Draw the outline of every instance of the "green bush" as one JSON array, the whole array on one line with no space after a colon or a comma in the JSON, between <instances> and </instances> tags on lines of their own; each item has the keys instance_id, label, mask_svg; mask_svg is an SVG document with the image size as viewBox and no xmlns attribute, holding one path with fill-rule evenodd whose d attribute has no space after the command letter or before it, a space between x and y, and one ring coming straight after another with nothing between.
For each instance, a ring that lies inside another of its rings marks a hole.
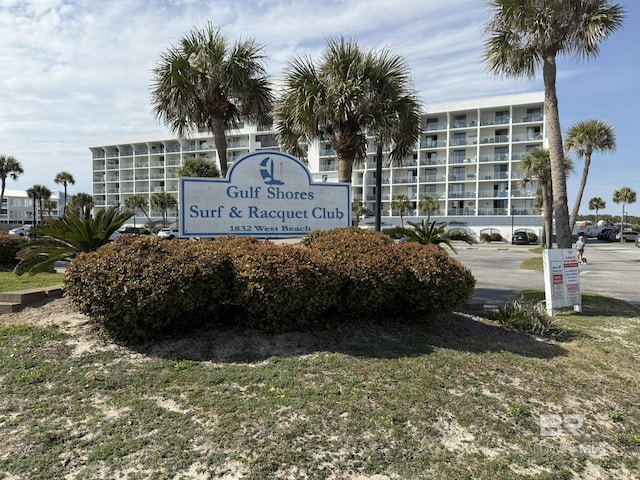
<instances>
[{"instance_id":1,"label":"green bush","mask_svg":"<svg viewBox=\"0 0 640 480\"><path fill-rule=\"evenodd\" d=\"M278 332L308 329L330 316L330 311L337 306L337 290L334 275L326 260L318 252L289 245L275 245L268 242L259 245L252 249L249 255L243 256L236 254L232 260L234 273L234 293L233 302L245 313L242 322L245 326L271 332Z\"/></svg>"},{"instance_id":2,"label":"green bush","mask_svg":"<svg viewBox=\"0 0 640 480\"><path fill-rule=\"evenodd\" d=\"M490 236L490 241L502 241L502 235L499 233L491 233Z\"/></svg>"},{"instance_id":3,"label":"green bush","mask_svg":"<svg viewBox=\"0 0 640 480\"><path fill-rule=\"evenodd\" d=\"M487 233L481 233L480 236L480 240L483 242L490 242L491 240L491 235Z\"/></svg>"},{"instance_id":4,"label":"green bush","mask_svg":"<svg viewBox=\"0 0 640 480\"><path fill-rule=\"evenodd\" d=\"M383 233L357 229L338 229L328 232L315 233L304 239L302 247L261 242L248 238L226 237L210 241L162 241L156 237L140 236L124 236L94 252L80 254L68 267L65 282L66 293L75 308L105 326L112 335L124 340L139 340L173 331L182 331L203 325L208 327L233 324L271 332L298 331L325 325L337 318L346 323L362 317L375 318L391 313L413 316L449 311L461 305L471 297L475 281L468 270L439 247L411 242L397 244Z\"/></svg>"},{"instance_id":5,"label":"green bush","mask_svg":"<svg viewBox=\"0 0 640 480\"><path fill-rule=\"evenodd\" d=\"M19 261L16 257L16 255L24 246L28 241L28 237L24 237L17 235L12 235L5 233L0 233L0 265L11 267L15 266Z\"/></svg>"},{"instance_id":6,"label":"green bush","mask_svg":"<svg viewBox=\"0 0 640 480\"><path fill-rule=\"evenodd\" d=\"M471 299L475 286L475 279L468 268L452 257L443 248L433 245L421 245L414 242L406 242L395 246L399 253L398 257L408 272L396 303L397 307L412 313L428 314L446 312L462 306Z\"/></svg>"},{"instance_id":7,"label":"green bush","mask_svg":"<svg viewBox=\"0 0 640 480\"><path fill-rule=\"evenodd\" d=\"M529 242L532 243L537 243L538 241L538 237L535 233L531 232L527 232Z\"/></svg>"},{"instance_id":8,"label":"green bush","mask_svg":"<svg viewBox=\"0 0 640 480\"><path fill-rule=\"evenodd\" d=\"M330 265L338 279L340 292L338 310L341 315L366 316L392 308L393 302L404 283L405 271L397 256L396 245L392 238L382 233L358 228L345 228L316 233L303 240L303 245L321 254Z\"/></svg>"},{"instance_id":9,"label":"green bush","mask_svg":"<svg viewBox=\"0 0 640 480\"><path fill-rule=\"evenodd\" d=\"M222 321L230 294L229 288L232 282L231 265L226 254L213 246L213 242L162 241L156 237L126 235L94 252L80 254L68 267L65 282L65 291L71 302L78 310L104 325L114 336L129 340L135 340L160 334L177 329L189 329L201 324L216 325Z\"/></svg>"}]
</instances>

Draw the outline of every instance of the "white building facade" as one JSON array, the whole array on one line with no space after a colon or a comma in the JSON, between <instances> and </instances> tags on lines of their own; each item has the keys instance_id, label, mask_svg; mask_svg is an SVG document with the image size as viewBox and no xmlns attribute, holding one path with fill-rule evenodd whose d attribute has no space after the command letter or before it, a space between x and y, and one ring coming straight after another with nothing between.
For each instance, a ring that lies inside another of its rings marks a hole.
<instances>
[{"instance_id":1,"label":"white building facade","mask_svg":"<svg viewBox=\"0 0 640 480\"><path fill-rule=\"evenodd\" d=\"M27 224L31 226L34 222L34 204L33 200L29 198L27 192L23 190L12 190L5 190L0 211L0 224L7 224L11 226ZM35 206L36 210L36 221L40 221L41 218L57 218L61 213L59 209L60 202L60 198L65 196L58 191L52 191L50 199L53 201L51 210L44 208L41 214L37 201Z\"/></svg>"},{"instance_id":2,"label":"white building facade","mask_svg":"<svg viewBox=\"0 0 640 480\"><path fill-rule=\"evenodd\" d=\"M421 138L411 157L390 165L386 151L382 173L381 212L385 223L400 224L399 213L391 208L391 201L398 195L406 195L411 202L411 208L403 215L414 220L427 214L416 209L420 198L429 195L438 199L439 209L430 213L432 218L463 223L478 233L484 228L495 227L507 238L514 228L524 227L539 231L543 221L534 207L537 187L535 181L526 181L526 175L521 166L521 159L528 153L547 146L546 123L543 92L468 100L429 105L423 110ZM145 137L91 145L94 204L97 209L123 204L130 195L138 194L150 198L154 192L169 192L178 199L179 169L185 160L199 157L218 162L212 135L202 132L184 139L170 135ZM262 149L279 150L275 133L272 126L245 125L241 129L228 132L228 164L248 153ZM355 162L352 178L352 198L361 200L370 213L375 211L375 164L376 146L372 136L369 143L366 160ZM337 157L328 143L309 144L306 162L315 181L337 181ZM150 210L149 214L154 221L162 219L162 212ZM169 212L169 222L176 222L180 206L175 212ZM139 211L135 218L142 224L147 218Z\"/></svg>"}]
</instances>

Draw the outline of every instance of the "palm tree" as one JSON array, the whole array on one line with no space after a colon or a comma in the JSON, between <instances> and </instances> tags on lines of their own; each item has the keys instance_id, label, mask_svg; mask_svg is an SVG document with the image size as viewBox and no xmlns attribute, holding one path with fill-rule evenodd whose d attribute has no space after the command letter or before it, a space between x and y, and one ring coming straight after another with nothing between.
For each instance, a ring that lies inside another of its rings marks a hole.
<instances>
[{"instance_id":1,"label":"palm tree","mask_svg":"<svg viewBox=\"0 0 640 480\"><path fill-rule=\"evenodd\" d=\"M625 238L621 235L624 229L625 205L637 202L636 201L636 192L629 187L625 186L618 190L614 191L613 198L614 203L618 204L622 203L622 212L620 226L620 241L623 242Z\"/></svg>"},{"instance_id":2,"label":"palm tree","mask_svg":"<svg viewBox=\"0 0 640 480\"><path fill-rule=\"evenodd\" d=\"M614 131L612 126L606 122L595 119L590 120L581 121L569 127L565 143L565 147L566 151L573 150L579 158L584 158L584 166L577 196L570 217L570 227L572 231L578 214L583 194L587 179L592 153L597 152L614 151L616 147L616 140Z\"/></svg>"},{"instance_id":3,"label":"palm tree","mask_svg":"<svg viewBox=\"0 0 640 480\"><path fill-rule=\"evenodd\" d=\"M7 177L15 181L19 178L17 177L24 172L20 162L11 156L0 155L0 180L1 184L0 193L0 210L3 203Z\"/></svg>"},{"instance_id":4,"label":"palm tree","mask_svg":"<svg viewBox=\"0 0 640 480\"><path fill-rule=\"evenodd\" d=\"M156 208L162 211L163 222L163 226L166 227L167 225L167 211L171 209L176 207L177 203L176 198L172 195L166 192L157 192L152 195L150 199L150 203L152 207Z\"/></svg>"},{"instance_id":5,"label":"palm tree","mask_svg":"<svg viewBox=\"0 0 640 480\"><path fill-rule=\"evenodd\" d=\"M36 226L37 218L37 193L33 186L30 188L26 190L26 191L28 198L32 200L32 209L33 207L32 216L33 220L32 221L32 225Z\"/></svg>"},{"instance_id":6,"label":"palm tree","mask_svg":"<svg viewBox=\"0 0 640 480\"><path fill-rule=\"evenodd\" d=\"M68 185L75 185L75 180L71 173L65 171L57 173L54 179L54 183L58 184L62 184L64 188L64 202L63 213L66 212L67 200L67 191Z\"/></svg>"},{"instance_id":7,"label":"palm tree","mask_svg":"<svg viewBox=\"0 0 640 480\"><path fill-rule=\"evenodd\" d=\"M400 161L408 156L418 140L420 131L420 109L416 94L411 87L410 70L405 60L385 49L377 53L373 51L364 51L353 41L338 38L327 40L323 54L317 65L309 58L297 58L289 62L283 80L282 93L276 104L276 131L283 150L300 155L299 141L327 140L336 154L338 161L338 181L350 183L354 160L366 157L367 142L366 133L375 134L377 145L393 145L390 158Z\"/></svg>"},{"instance_id":8,"label":"palm tree","mask_svg":"<svg viewBox=\"0 0 640 480\"><path fill-rule=\"evenodd\" d=\"M60 218L52 219L42 228L40 237L28 243L27 247L18 252L17 257L21 260L14 270L16 274L21 275L25 273L35 274L46 270L58 261L68 261L74 258L81 252L91 252L110 241L110 236L123 225L132 214L130 210L122 210L118 207L110 207L105 210L100 210L95 217L84 217L79 210L65 214Z\"/></svg>"},{"instance_id":9,"label":"palm tree","mask_svg":"<svg viewBox=\"0 0 640 480\"><path fill-rule=\"evenodd\" d=\"M474 244L478 242L468 233L462 230L449 228L447 223L437 225L435 220L430 224L424 218L421 223L408 222L411 227L397 227L384 231L389 235L395 238L403 237L408 241L417 242L421 244L431 244L438 245L443 244L450 248L454 253L457 253L451 242L456 240L464 242L468 244Z\"/></svg>"},{"instance_id":10,"label":"palm tree","mask_svg":"<svg viewBox=\"0 0 640 480\"><path fill-rule=\"evenodd\" d=\"M404 214L409 210L411 205L408 197L404 194L399 194L394 196L391 202L391 206L392 210L398 210L401 220L401 227L404 227L403 218Z\"/></svg>"},{"instance_id":11,"label":"palm tree","mask_svg":"<svg viewBox=\"0 0 640 480\"><path fill-rule=\"evenodd\" d=\"M351 205L351 209L355 223L355 226L358 226L360 220L364 214L368 211L366 207L363 203L361 199L354 199Z\"/></svg>"},{"instance_id":12,"label":"palm tree","mask_svg":"<svg viewBox=\"0 0 640 480\"><path fill-rule=\"evenodd\" d=\"M537 179L538 190L541 200L541 207L543 215L543 225L544 241L541 243L548 248L552 247L551 239L552 231L552 220L553 202L551 184L552 184L549 151L544 149L538 149L523 156L521 163L521 167L528 177ZM522 182L529 182L531 178L525 178Z\"/></svg>"},{"instance_id":13,"label":"palm tree","mask_svg":"<svg viewBox=\"0 0 640 480\"><path fill-rule=\"evenodd\" d=\"M213 133L222 176L227 177L227 144L225 130L237 127L243 118L266 124L271 123L272 92L264 67L262 47L252 39L242 40L230 46L218 28L208 23L202 30L195 28L180 39L177 45L169 48L161 57L153 71L154 79L152 85L151 101L155 115L166 123L172 131L180 136L203 127Z\"/></svg>"},{"instance_id":14,"label":"palm tree","mask_svg":"<svg viewBox=\"0 0 640 480\"><path fill-rule=\"evenodd\" d=\"M623 7L605 0L489 0L489 6L495 11L486 28L489 37L485 44L484 59L491 73L513 77L534 77L537 68L541 66L545 89L545 109L547 117L550 162L556 223L557 243L560 248L570 248L572 243L568 206L563 144L560 124L556 86L557 65L555 60L559 54L570 54L584 58L595 57L599 52L599 44L622 26L625 15Z\"/></svg>"},{"instance_id":15,"label":"palm tree","mask_svg":"<svg viewBox=\"0 0 640 480\"><path fill-rule=\"evenodd\" d=\"M588 206L589 210L595 210L596 214L595 215L595 225L599 224L598 223L598 211L602 209L606 208L606 202L600 197L594 197L589 200L589 204Z\"/></svg>"},{"instance_id":16,"label":"palm tree","mask_svg":"<svg viewBox=\"0 0 640 480\"><path fill-rule=\"evenodd\" d=\"M58 203L54 200L50 199L45 199L43 202L43 206L46 211L49 218L50 220L52 217L52 211L58 207Z\"/></svg>"},{"instance_id":17,"label":"palm tree","mask_svg":"<svg viewBox=\"0 0 640 480\"><path fill-rule=\"evenodd\" d=\"M153 223L145 208L148 204L146 196L139 194L135 194L125 199L124 206L134 212L139 208L146 217L147 217L149 224ZM135 214L134 216L134 227L135 225Z\"/></svg>"},{"instance_id":18,"label":"palm tree","mask_svg":"<svg viewBox=\"0 0 640 480\"><path fill-rule=\"evenodd\" d=\"M177 173L181 177L194 177L209 178L220 177L220 172L215 163L205 158L198 157L200 158L187 159Z\"/></svg>"},{"instance_id":19,"label":"palm tree","mask_svg":"<svg viewBox=\"0 0 640 480\"><path fill-rule=\"evenodd\" d=\"M34 226L37 222L35 206L37 201L38 206L38 210L40 215L40 222L43 218L43 202L51 197L51 192L48 187L43 185L37 184L28 189L27 192L28 196L33 200L34 206Z\"/></svg>"},{"instance_id":20,"label":"palm tree","mask_svg":"<svg viewBox=\"0 0 640 480\"><path fill-rule=\"evenodd\" d=\"M434 196L430 195L425 195L419 200L418 207L419 212L427 212L427 218L426 220L429 224L431 212L439 210L439 206L439 202Z\"/></svg>"},{"instance_id":21,"label":"palm tree","mask_svg":"<svg viewBox=\"0 0 640 480\"><path fill-rule=\"evenodd\" d=\"M77 214L79 216L86 218L90 218L91 214L91 210L94 205L93 197L87 193L81 192L72 196L69 202L69 208L74 210Z\"/></svg>"}]
</instances>

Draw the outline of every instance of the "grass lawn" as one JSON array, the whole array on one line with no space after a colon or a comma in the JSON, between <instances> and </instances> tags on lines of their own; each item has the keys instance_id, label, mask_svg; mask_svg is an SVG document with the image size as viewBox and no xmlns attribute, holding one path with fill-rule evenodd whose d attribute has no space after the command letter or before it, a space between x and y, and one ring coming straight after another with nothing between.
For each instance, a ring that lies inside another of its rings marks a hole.
<instances>
[{"instance_id":1,"label":"grass lawn","mask_svg":"<svg viewBox=\"0 0 640 480\"><path fill-rule=\"evenodd\" d=\"M34 288L45 287L63 283L64 277L64 273L40 273L33 275L26 274L21 276L16 275L13 271L0 271L0 293L16 291Z\"/></svg>"},{"instance_id":2,"label":"grass lawn","mask_svg":"<svg viewBox=\"0 0 640 480\"><path fill-rule=\"evenodd\" d=\"M558 316L559 323L570 331L570 341L550 342L503 330L485 319L463 314L451 314L425 327L401 324L365 325L309 334L262 335L255 332L215 331L133 347L113 344L77 314L67 314L68 322L57 325L19 321L19 317L0 316L0 439L0 478L17 479L204 479L209 478L290 479L533 479L640 478L640 388L637 365L640 359L640 310L627 303L585 294L582 314L567 310ZM62 298L40 308L42 313L67 309ZM540 297L540 292L526 292L529 297Z\"/></svg>"}]
</instances>

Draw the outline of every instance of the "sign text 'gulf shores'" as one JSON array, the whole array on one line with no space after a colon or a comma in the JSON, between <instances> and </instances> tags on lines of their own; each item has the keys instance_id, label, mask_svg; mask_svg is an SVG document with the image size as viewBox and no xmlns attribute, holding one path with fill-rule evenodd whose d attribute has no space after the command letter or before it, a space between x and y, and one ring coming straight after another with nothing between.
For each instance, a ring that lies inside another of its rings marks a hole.
<instances>
[{"instance_id":1,"label":"sign text 'gulf shores'","mask_svg":"<svg viewBox=\"0 0 640 480\"><path fill-rule=\"evenodd\" d=\"M345 183L316 183L312 181L308 168L295 157L276 151L262 151L246 155L233 163L225 179L182 177L180 185L182 211L180 217L180 235L186 237L214 237L228 235L237 235L272 238L300 237L311 231L351 226L351 196L350 185Z\"/></svg>"}]
</instances>

